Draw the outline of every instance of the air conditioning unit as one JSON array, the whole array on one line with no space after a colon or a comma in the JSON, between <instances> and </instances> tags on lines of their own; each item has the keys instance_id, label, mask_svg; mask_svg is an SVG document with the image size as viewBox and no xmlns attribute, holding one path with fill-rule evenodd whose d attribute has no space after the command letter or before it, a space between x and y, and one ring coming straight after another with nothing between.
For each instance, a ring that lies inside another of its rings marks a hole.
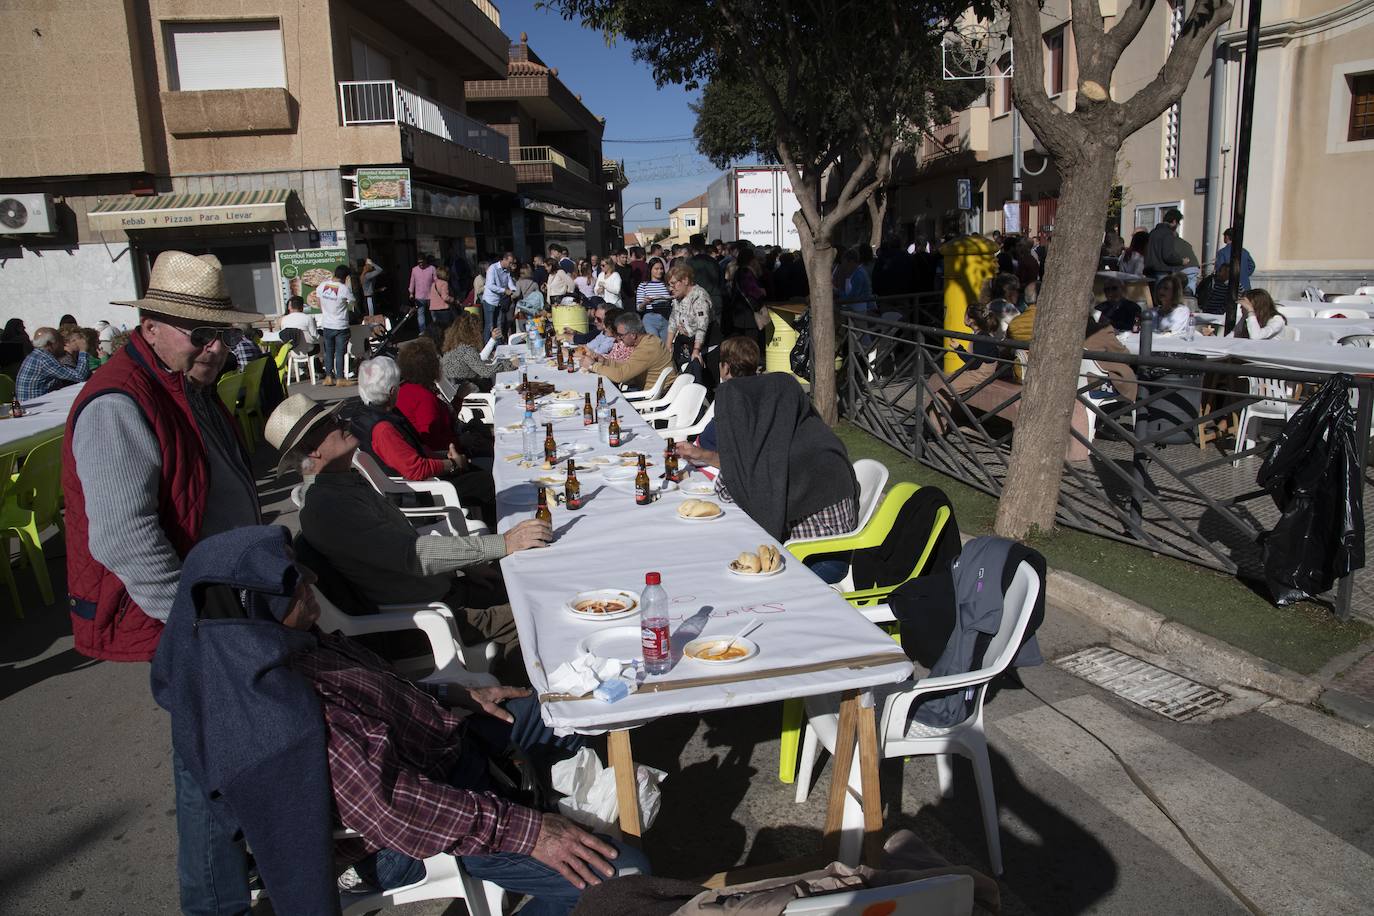
<instances>
[{"instance_id":1,"label":"air conditioning unit","mask_svg":"<svg viewBox=\"0 0 1374 916\"><path fill-rule=\"evenodd\" d=\"M31 193L9 194L0 191L0 235L50 235L58 232L57 214L54 209L52 195L44 193Z\"/></svg>"}]
</instances>

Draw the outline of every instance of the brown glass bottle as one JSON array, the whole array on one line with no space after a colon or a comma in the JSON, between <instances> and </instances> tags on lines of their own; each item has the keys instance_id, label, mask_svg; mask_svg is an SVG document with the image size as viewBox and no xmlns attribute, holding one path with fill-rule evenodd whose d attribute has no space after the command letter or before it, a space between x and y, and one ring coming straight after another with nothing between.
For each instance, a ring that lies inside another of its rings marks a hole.
<instances>
[{"instance_id":1,"label":"brown glass bottle","mask_svg":"<svg viewBox=\"0 0 1374 916\"><path fill-rule=\"evenodd\" d=\"M544 442L544 448L545 460L550 463L556 461L557 448L551 422L545 424L545 428L546 434Z\"/></svg>"},{"instance_id":2,"label":"brown glass bottle","mask_svg":"<svg viewBox=\"0 0 1374 916\"><path fill-rule=\"evenodd\" d=\"M596 394L596 404L598 408L607 401L606 400L604 386L604 378L598 378Z\"/></svg>"},{"instance_id":3,"label":"brown glass bottle","mask_svg":"<svg viewBox=\"0 0 1374 916\"><path fill-rule=\"evenodd\" d=\"M664 454L664 476L665 480L677 482L678 478L678 457L676 452L674 438L668 438Z\"/></svg>"},{"instance_id":4,"label":"brown glass bottle","mask_svg":"<svg viewBox=\"0 0 1374 916\"><path fill-rule=\"evenodd\" d=\"M563 345L560 340L556 345L555 351L556 355L556 370L561 371L565 370L564 351Z\"/></svg>"},{"instance_id":5,"label":"brown glass bottle","mask_svg":"<svg viewBox=\"0 0 1374 916\"><path fill-rule=\"evenodd\" d=\"M533 414L535 410L535 400L528 376L527 372L522 374L522 381L520 389L523 393L524 398L525 410Z\"/></svg>"},{"instance_id":6,"label":"brown glass bottle","mask_svg":"<svg viewBox=\"0 0 1374 916\"><path fill-rule=\"evenodd\" d=\"M575 462L574 458L568 458L565 482L565 506L570 510L580 509L582 505L580 485L575 472Z\"/></svg>"},{"instance_id":7,"label":"brown glass bottle","mask_svg":"<svg viewBox=\"0 0 1374 916\"><path fill-rule=\"evenodd\" d=\"M546 358L553 356L553 342L554 344L552 333L549 334L545 334L543 338L544 342L544 354Z\"/></svg>"},{"instance_id":8,"label":"brown glass bottle","mask_svg":"<svg viewBox=\"0 0 1374 916\"><path fill-rule=\"evenodd\" d=\"M638 471L635 478L635 499L637 505L649 505L652 501L652 495L651 484L646 465L646 456L640 454L638 461Z\"/></svg>"},{"instance_id":9,"label":"brown glass bottle","mask_svg":"<svg viewBox=\"0 0 1374 916\"><path fill-rule=\"evenodd\" d=\"M584 394L583 417L584 426L590 426L595 425L596 421L595 413L592 404L591 393Z\"/></svg>"},{"instance_id":10,"label":"brown glass bottle","mask_svg":"<svg viewBox=\"0 0 1374 916\"><path fill-rule=\"evenodd\" d=\"M16 395L12 400L10 407L11 411L11 417L16 418L23 417L25 414L25 410Z\"/></svg>"},{"instance_id":11,"label":"brown glass bottle","mask_svg":"<svg viewBox=\"0 0 1374 916\"><path fill-rule=\"evenodd\" d=\"M537 506L534 519L552 523L552 516L548 506L547 489L541 486L538 490Z\"/></svg>"},{"instance_id":12,"label":"brown glass bottle","mask_svg":"<svg viewBox=\"0 0 1374 916\"><path fill-rule=\"evenodd\" d=\"M612 408L610 414L611 418L608 428L608 444L612 447L619 447L621 443L621 432L616 409Z\"/></svg>"}]
</instances>

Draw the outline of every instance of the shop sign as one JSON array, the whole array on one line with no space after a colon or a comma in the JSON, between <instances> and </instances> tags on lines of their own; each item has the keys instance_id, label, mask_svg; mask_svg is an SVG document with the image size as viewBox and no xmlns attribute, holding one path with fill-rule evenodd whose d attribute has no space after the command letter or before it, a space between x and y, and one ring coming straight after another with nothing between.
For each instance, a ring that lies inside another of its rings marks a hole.
<instances>
[{"instance_id":1,"label":"shop sign","mask_svg":"<svg viewBox=\"0 0 1374 916\"><path fill-rule=\"evenodd\" d=\"M414 189L414 209L416 213L442 218L479 222L481 218L480 199L475 195L462 195L423 185L416 185Z\"/></svg>"},{"instance_id":2,"label":"shop sign","mask_svg":"<svg viewBox=\"0 0 1374 916\"><path fill-rule=\"evenodd\" d=\"M337 267L348 265L348 255L345 247L325 248L277 251L275 255L277 280L280 292L280 311L285 312L285 303L290 297L299 295L306 300L307 311L319 312L319 303L315 292L316 288L332 277Z\"/></svg>"},{"instance_id":3,"label":"shop sign","mask_svg":"<svg viewBox=\"0 0 1374 916\"><path fill-rule=\"evenodd\" d=\"M357 204L360 209L412 209L412 190L411 171L407 168L359 168L355 174Z\"/></svg>"}]
</instances>

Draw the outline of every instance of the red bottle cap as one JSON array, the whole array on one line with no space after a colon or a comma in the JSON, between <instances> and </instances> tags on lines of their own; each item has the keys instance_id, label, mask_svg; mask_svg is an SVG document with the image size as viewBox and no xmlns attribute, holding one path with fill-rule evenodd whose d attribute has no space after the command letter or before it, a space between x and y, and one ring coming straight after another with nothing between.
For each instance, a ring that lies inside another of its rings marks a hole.
<instances>
[{"instance_id":1,"label":"red bottle cap","mask_svg":"<svg viewBox=\"0 0 1374 916\"><path fill-rule=\"evenodd\" d=\"M645 579L646 585L661 585L661 577L659 572L647 572Z\"/></svg>"}]
</instances>

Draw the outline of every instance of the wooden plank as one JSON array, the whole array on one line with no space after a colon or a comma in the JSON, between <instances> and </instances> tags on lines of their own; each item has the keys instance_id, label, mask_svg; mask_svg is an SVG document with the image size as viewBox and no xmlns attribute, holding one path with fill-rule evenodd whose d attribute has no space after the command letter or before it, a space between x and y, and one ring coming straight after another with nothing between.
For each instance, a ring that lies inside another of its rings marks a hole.
<instances>
[{"instance_id":1,"label":"wooden plank","mask_svg":"<svg viewBox=\"0 0 1374 916\"><path fill-rule=\"evenodd\" d=\"M637 783L629 730L612 730L608 735L608 754L610 766L614 768L619 808L619 821L627 842L636 842L642 834L641 816L637 794Z\"/></svg>"},{"instance_id":2,"label":"wooden plank","mask_svg":"<svg viewBox=\"0 0 1374 916\"><path fill-rule=\"evenodd\" d=\"M857 708L857 739L860 768L860 783L864 820L863 862L875 867L881 859L883 846L881 802L879 776L880 750L876 731L875 712L870 694Z\"/></svg>"},{"instance_id":3,"label":"wooden plank","mask_svg":"<svg viewBox=\"0 0 1374 916\"><path fill-rule=\"evenodd\" d=\"M842 693L831 773L831 779L822 847L823 855L830 861L838 859L849 776L852 767L857 731L859 690L849 690Z\"/></svg>"}]
</instances>

